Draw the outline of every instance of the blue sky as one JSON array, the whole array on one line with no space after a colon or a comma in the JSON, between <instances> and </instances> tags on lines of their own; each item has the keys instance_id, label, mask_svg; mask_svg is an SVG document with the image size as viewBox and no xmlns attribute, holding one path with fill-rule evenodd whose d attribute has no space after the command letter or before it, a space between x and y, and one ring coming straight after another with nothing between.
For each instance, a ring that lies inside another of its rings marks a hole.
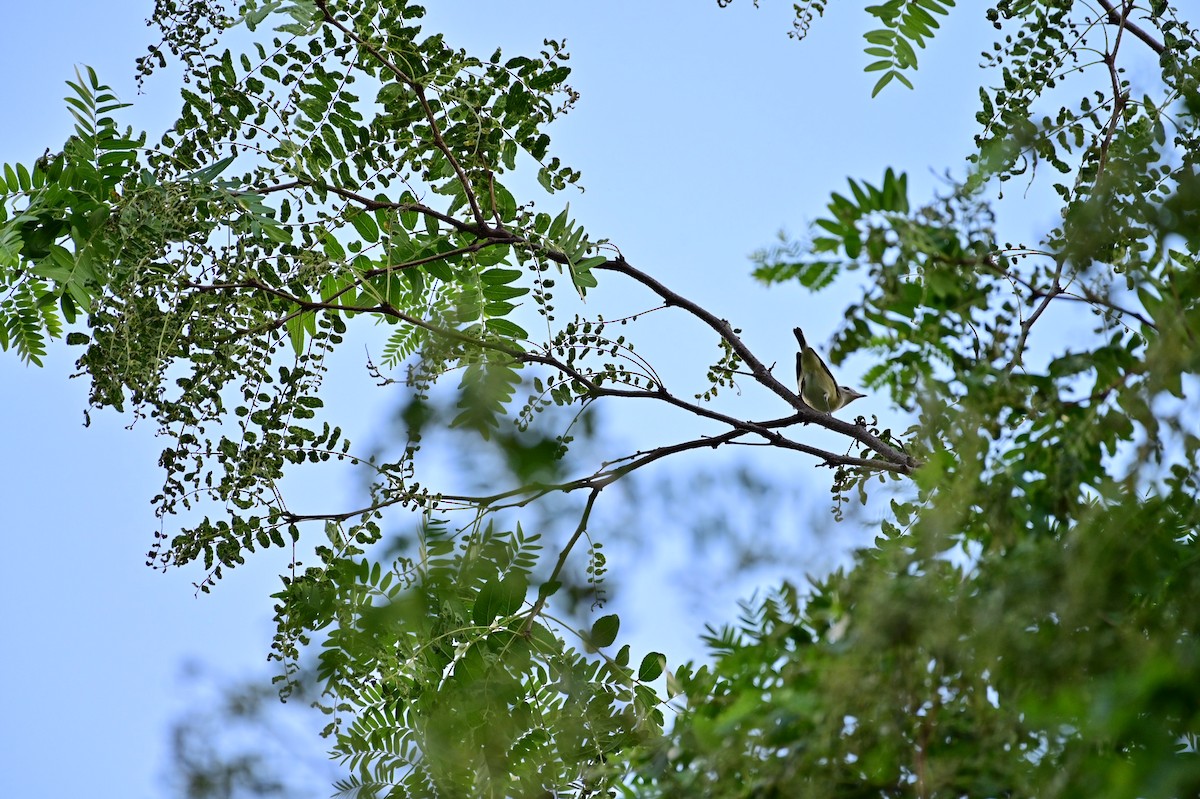
<instances>
[{"instance_id":1,"label":"blue sky","mask_svg":"<svg viewBox=\"0 0 1200 799\"><path fill-rule=\"evenodd\" d=\"M803 44L787 39L792 4L765 0L760 11L744 0L722 11L712 2L443 2L435 3L427 27L444 29L451 43L487 55L499 44L510 54L539 49L543 38L565 38L572 53L572 85L583 94L576 111L550 130L559 156L582 171L586 192L562 195L591 234L613 239L631 262L740 326L751 349L790 372L793 325L803 324L814 341L825 342L837 327L846 297L805 295L796 287L763 288L750 280L747 254L770 243L781 228L798 234L851 175L875 182L887 166L910 172L911 195L919 201L939 185L935 173L961 167L974 127L979 70L972 69L991 27L961 8L923 58L915 92L896 86L872 102L861 35L870 21L850 4L834 4ZM161 484L153 426L103 412L82 428L87 386L69 378L75 353L53 346L43 369L22 366L13 352L0 354L0 411L7 421L0 489L6 511L5 558L0 559L0 600L9 611L7 657L0 660L9 734L0 754L0 795L161 797L167 723L194 700L179 677L183 663L193 658L228 678L267 669L272 592L286 556L266 552L230 574L212 595L195 596L195 571L153 572L142 564L156 525L148 502ZM0 92L7 124L0 128L0 161L27 162L62 143L72 126L62 99L76 64L89 64L133 106L122 121L158 134L177 108L177 72L157 76L137 95L132 62L152 41L143 22L153 3L44 0L7 9ZM643 327L644 354L669 375L693 375L712 354L709 334L661 314ZM733 615L731 608L688 608L659 587L681 573L676 562L645 565L627 600L652 599L668 613ZM583 310L611 315L649 305L650 299L610 275ZM823 515L829 475L801 457L779 462L809 489L801 518ZM642 624L635 632L647 644L688 655L697 651L691 626ZM355 404L364 442L387 410L389 398L356 395L331 383L332 401ZM613 431L635 443L676 423L648 411L633 418L614 408ZM779 413L768 398L746 397L745 416ZM876 396L855 406L861 412L895 413ZM828 550L812 553L817 568L837 560ZM853 361L845 367L848 382L868 364ZM1019 224L1036 227L1038 208Z\"/></svg>"}]
</instances>

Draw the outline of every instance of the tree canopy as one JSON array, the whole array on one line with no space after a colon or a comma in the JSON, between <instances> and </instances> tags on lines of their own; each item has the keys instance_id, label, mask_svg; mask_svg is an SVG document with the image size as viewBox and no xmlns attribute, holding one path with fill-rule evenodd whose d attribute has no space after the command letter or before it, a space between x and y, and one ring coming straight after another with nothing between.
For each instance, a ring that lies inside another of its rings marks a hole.
<instances>
[{"instance_id":1,"label":"tree canopy","mask_svg":"<svg viewBox=\"0 0 1200 799\"><path fill-rule=\"evenodd\" d=\"M876 93L906 90L947 15L986 13L997 33L984 61L972 154L940 195L913 197L902 171L850 179L803 237L764 248L752 260L755 279L820 292L851 271L859 277L831 358L873 353L864 385L913 415L908 429L812 410L727 321L575 218L562 195L582 178L554 149L547 128L578 102L562 41L533 54L467 53L423 25L424 9L404 0L248 0L241 4L158 0L152 19L163 38L137 65L145 80L173 59L186 69L178 120L161 136L120 128L121 101L90 68L70 83L75 134L32 164L4 165L0 217L0 346L35 365L64 334L91 382L90 404L153 419L165 442L149 566L202 568L201 591L263 548L311 552L280 578L273 650L285 699L311 657L333 757L346 771L334 789L344 796L895 796L1182 797L1200 794L1200 577L1196 576L1198 303L1200 38L1177 4L1071 0L1002 0L985 9L945 0L891 0L865 8L876 26L864 34ZM577 630L569 620L581 595L600 603L607 560L591 514L626 477L663 458L748 443L831 468L836 507L882 495L891 511L850 567L761 591L728 626L707 632L709 663L675 663L621 643L621 617L601 607ZM322 401L333 354L364 325L386 331L374 379L405 391L403 447L379 454L355 447ZM638 287L718 342L699 389L668 384L639 350L638 315L612 320L577 303L606 280ZM705 434L600 460L584 445L589 408L657 404L707 425ZM358 504L296 511L285 477L335 463L366 477ZM426 440L449 428L469 453L500 453L505 475L470 487L428 462ZM1003 229L1007 195L1035 192L1055 199L1059 220L1035 242L1009 242ZM747 385L776 397L777 415L747 419L731 387ZM546 536L546 509L568 493L583 497L564 536ZM798 2L793 37L805 38L826 4ZM541 193L523 196L514 178L532 173ZM830 432L843 449L813 443L816 427Z\"/></svg>"}]
</instances>

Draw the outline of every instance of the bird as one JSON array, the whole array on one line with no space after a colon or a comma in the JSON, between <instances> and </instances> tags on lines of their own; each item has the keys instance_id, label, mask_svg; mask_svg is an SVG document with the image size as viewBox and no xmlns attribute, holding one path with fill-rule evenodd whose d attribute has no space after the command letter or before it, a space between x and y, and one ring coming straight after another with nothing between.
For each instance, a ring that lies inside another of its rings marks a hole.
<instances>
[{"instance_id":1,"label":"bird","mask_svg":"<svg viewBox=\"0 0 1200 799\"><path fill-rule=\"evenodd\" d=\"M847 386L838 384L830 370L815 350L808 346L801 328L797 327L792 329L801 349L796 356L796 372L799 395L806 405L818 411L831 414L857 399L867 396Z\"/></svg>"}]
</instances>

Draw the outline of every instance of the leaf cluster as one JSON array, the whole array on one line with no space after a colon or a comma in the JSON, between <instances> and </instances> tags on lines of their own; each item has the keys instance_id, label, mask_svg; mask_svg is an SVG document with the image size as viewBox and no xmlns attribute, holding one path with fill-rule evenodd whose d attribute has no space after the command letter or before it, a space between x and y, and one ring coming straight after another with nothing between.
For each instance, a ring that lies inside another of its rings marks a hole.
<instances>
[{"instance_id":1,"label":"leaf cluster","mask_svg":"<svg viewBox=\"0 0 1200 799\"><path fill-rule=\"evenodd\" d=\"M121 247L108 236L119 224L113 217L120 196L118 191L132 171L144 139L128 130L122 135L112 114L125 106L90 68L67 84L74 93L65 99L76 122L75 131L58 154L47 153L32 166L4 164L0 199L0 349L15 348L22 360L41 366L47 338L60 338L64 327L91 310L97 296L107 284L127 279L120 266L113 263Z\"/></svg>"},{"instance_id":2,"label":"leaf cluster","mask_svg":"<svg viewBox=\"0 0 1200 799\"><path fill-rule=\"evenodd\" d=\"M587 656L569 645L529 604L540 539L520 529L504 533L487 524L457 537L444 522L429 517L419 533L419 555L398 558L390 569L381 569L379 561L357 557L359 546L322 549L322 565L288 581L279 595L281 630L288 640L323 634L316 676L325 688L319 705L333 718L325 733L334 736L333 754L351 773L335 787L347 795L534 795L561 790L597 791L615 783L623 773L605 764L660 734L663 720L658 695L645 684L662 674L662 655L650 652L635 671L627 644L613 655ZM614 645L620 622L610 614L579 635L592 653ZM553 581L541 585L539 602L558 589Z\"/></svg>"}]
</instances>

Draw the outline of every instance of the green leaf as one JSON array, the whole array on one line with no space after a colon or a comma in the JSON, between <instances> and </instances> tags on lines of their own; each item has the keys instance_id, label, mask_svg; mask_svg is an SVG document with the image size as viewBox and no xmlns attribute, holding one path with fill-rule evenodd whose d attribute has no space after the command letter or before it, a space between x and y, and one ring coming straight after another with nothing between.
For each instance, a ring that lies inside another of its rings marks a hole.
<instances>
[{"instance_id":1,"label":"green leaf","mask_svg":"<svg viewBox=\"0 0 1200 799\"><path fill-rule=\"evenodd\" d=\"M363 239L371 243L375 243L379 240L380 232L375 220L370 213L364 211L360 211L349 216L349 220L355 229Z\"/></svg>"},{"instance_id":2,"label":"green leaf","mask_svg":"<svg viewBox=\"0 0 1200 799\"><path fill-rule=\"evenodd\" d=\"M936 29L940 27L939 23L926 10L922 9L918 4L910 8L911 19L917 21L927 28L925 35L928 36L932 34L932 31L927 29Z\"/></svg>"},{"instance_id":3,"label":"green leaf","mask_svg":"<svg viewBox=\"0 0 1200 799\"><path fill-rule=\"evenodd\" d=\"M609 614L598 619L593 625L588 640L589 644L597 649L609 646L615 642L620 625L619 618L616 614Z\"/></svg>"},{"instance_id":4,"label":"green leaf","mask_svg":"<svg viewBox=\"0 0 1200 799\"><path fill-rule=\"evenodd\" d=\"M549 229L546 234L546 237L551 240L557 240L563 233L567 227L569 211L569 203L554 219L551 223Z\"/></svg>"},{"instance_id":5,"label":"green leaf","mask_svg":"<svg viewBox=\"0 0 1200 799\"><path fill-rule=\"evenodd\" d=\"M500 301L491 301L484 304L483 312L489 317L502 317L506 316L514 310L516 306L511 303Z\"/></svg>"},{"instance_id":6,"label":"green leaf","mask_svg":"<svg viewBox=\"0 0 1200 799\"><path fill-rule=\"evenodd\" d=\"M871 97L875 97L894 79L898 76L898 73L893 70L885 73L875 85L871 93ZM872 67L867 67L868 71L870 71Z\"/></svg>"},{"instance_id":7,"label":"green leaf","mask_svg":"<svg viewBox=\"0 0 1200 799\"><path fill-rule=\"evenodd\" d=\"M917 59L916 54L908 40L902 37L897 37L895 44L897 58L900 66L905 68L910 67L915 68L917 65Z\"/></svg>"},{"instance_id":8,"label":"green leaf","mask_svg":"<svg viewBox=\"0 0 1200 799\"><path fill-rule=\"evenodd\" d=\"M323 234L322 239L322 247L325 254L333 261L344 261L347 255L345 250L332 231L325 230Z\"/></svg>"},{"instance_id":9,"label":"green leaf","mask_svg":"<svg viewBox=\"0 0 1200 799\"><path fill-rule=\"evenodd\" d=\"M516 217L517 204L514 197L504 186L497 182L493 181L492 188L492 192L495 196L495 212L503 222L510 222Z\"/></svg>"},{"instance_id":10,"label":"green leaf","mask_svg":"<svg viewBox=\"0 0 1200 799\"><path fill-rule=\"evenodd\" d=\"M528 585L523 574L513 571L500 579L494 578L488 580L481 589L472 608L472 621L479 626L486 626L491 624L493 620L506 618L516 613L524 602Z\"/></svg>"},{"instance_id":11,"label":"green leaf","mask_svg":"<svg viewBox=\"0 0 1200 799\"><path fill-rule=\"evenodd\" d=\"M846 229L844 225L834 220L824 218L820 218L815 221L815 225L837 236L839 239L845 235Z\"/></svg>"},{"instance_id":12,"label":"green leaf","mask_svg":"<svg viewBox=\"0 0 1200 799\"><path fill-rule=\"evenodd\" d=\"M538 598L540 600L545 600L554 595L562 586L562 582L556 580L554 581L548 581L539 587Z\"/></svg>"},{"instance_id":13,"label":"green leaf","mask_svg":"<svg viewBox=\"0 0 1200 799\"><path fill-rule=\"evenodd\" d=\"M306 338L306 327L303 317L307 314L294 314L286 323L286 330L294 352L298 356L302 355L304 351Z\"/></svg>"},{"instance_id":14,"label":"green leaf","mask_svg":"<svg viewBox=\"0 0 1200 799\"><path fill-rule=\"evenodd\" d=\"M523 272L517 269L490 269L480 273L480 278L481 282L487 285L503 285L511 283L518 279L522 276Z\"/></svg>"},{"instance_id":15,"label":"green leaf","mask_svg":"<svg viewBox=\"0 0 1200 799\"><path fill-rule=\"evenodd\" d=\"M183 176L182 179L201 183L212 183L215 178L219 175L236 159L236 155L230 155L215 162L203 168Z\"/></svg>"},{"instance_id":16,"label":"green leaf","mask_svg":"<svg viewBox=\"0 0 1200 799\"><path fill-rule=\"evenodd\" d=\"M849 229L843 239L843 244L847 257L853 260L858 258L861 254L862 248L862 240L856 229Z\"/></svg>"},{"instance_id":17,"label":"green leaf","mask_svg":"<svg viewBox=\"0 0 1200 799\"><path fill-rule=\"evenodd\" d=\"M505 337L523 340L528 340L529 334L522 328L516 324L504 318L490 318L485 323L485 328L490 331Z\"/></svg>"},{"instance_id":18,"label":"green leaf","mask_svg":"<svg viewBox=\"0 0 1200 799\"><path fill-rule=\"evenodd\" d=\"M506 286L500 285L496 286L482 285L482 294L485 299L493 301L503 301L526 295L531 290L522 286Z\"/></svg>"},{"instance_id":19,"label":"green leaf","mask_svg":"<svg viewBox=\"0 0 1200 799\"><path fill-rule=\"evenodd\" d=\"M654 652L650 652L641 661L638 672L638 679L644 682L651 681L658 678L664 671L666 663L666 657L662 653Z\"/></svg>"}]
</instances>

